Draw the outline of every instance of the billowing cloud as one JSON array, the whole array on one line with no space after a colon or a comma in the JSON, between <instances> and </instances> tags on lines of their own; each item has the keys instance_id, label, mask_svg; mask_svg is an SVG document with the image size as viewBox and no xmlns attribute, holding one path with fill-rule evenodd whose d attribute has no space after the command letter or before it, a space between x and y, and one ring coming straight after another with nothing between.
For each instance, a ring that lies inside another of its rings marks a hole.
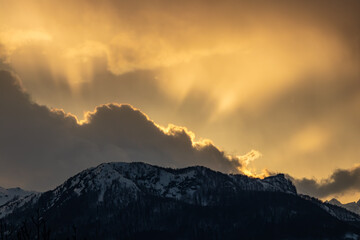
<instances>
[{"instance_id":1,"label":"billowing cloud","mask_svg":"<svg viewBox=\"0 0 360 240\"><path fill-rule=\"evenodd\" d=\"M29 85L33 85L28 74L22 74L33 69L45 67L50 73L49 81L65 81L75 93L81 88L83 83L92 83L100 70L95 63L100 58L105 64L105 69L116 76L136 71L152 71L156 77L153 82L169 98L181 104L191 91L204 91L216 104L212 109L210 121L214 121L223 115L233 112L237 107L252 108L268 104L278 94L285 91L308 76L316 74L322 82L328 76L357 67L359 58L357 40L359 36L357 22L359 22L358 12L360 5L355 1L318 1L304 2L275 0L271 4L263 0L258 0L254 2L229 0L220 2L194 1L169 2L161 0L154 3L143 1L134 2L126 0L117 1L109 0L99 2L86 0L57 2L20 1L12 2L2 0L1 21L7 24L0 26L0 43L5 49L12 66ZM45 66L33 60L40 53L46 60ZM32 49L37 48L36 53L28 54L28 48Z\"/></svg>"},{"instance_id":2,"label":"billowing cloud","mask_svg":"<svg viewBox=\"0 0 360 240\"><path fill-rule=\"evenodd\" d=\"M5 185L18 185L34 189L43 190L53 186L80 170L103 162L116 161L140 161L170 167L183 167L193 165L201 165L225 172L239 172L242 166L240 157L229 156L215 146L208 140L195 141L195 135L183 127L170 125L166 128L161 127L148 118L145 114L129 105L108 104L97 107L94 112L88 112L86 120L79 124L76 117L61 110L51 110L32 101L29 96L23 89L19 80L12 73L5 71L0 71L0 110L1 114L0 123L0 177L0 184ZM253 151L248 157L254 158L257 152Z\"/></svg>"},{"instance_id":3,"label":"billowing cloud","mask_svg":"<svg viewBox=\"0 0 360 240\"><path fill-rule=\"evenodd\" d=\"M298 192L316 197L323 198L330 196L339 195L343 195L351 191L356 192L360 191L360 167L358 166L351 169L338 169L333 172L328 178L318 181L315 179L304 178L302 179L292 179L297 188Z\"/></svg>"},{"instance_id":4,"label":"billowing cloud","mask_svg":"<svg viewBox=\"0 0 360 240\"><path fill-rule=\"evenodd\" d=\"M47 42L51 41L51 36L45 32L33 30L24 30L13 29L9 30L4 30L0 32L0 41L1 45L0 50L0 57L5 58L5 62L9 62L11 57L16 50L27 45L31 45L35 43L43 42Z\"/></svg>"},{"instance_id":5,"label":"billowing cloud","mask_svg":"<svg viewBox=\"0 0 360 240\"><path fill-rule=\"evenodd\" d=\"M360 27L360 3L354 0L274 1L259 0L189 1L143 1L115 0L93 1L83 0L45 1L23 0L14 1L0 0L0 68L12 69L20 77L25 87L37 103L61 109L82 118L83 112L104 103L112 102L129 103L150 115L156 123L165 126L170 122L180 126L187 126L199 135L213 140L214 144L234 155L242 155L252 149L259 149L264 157L248 164L247 168L268 169L279 172L286 172L295 178L308 177L326 178L334 169L351 167L358 163L360 152L358 147L360 114L358 110L360 105ZM89 140L90 136L75 136L80 148L89 148L96 156L98 147L89 147L95 140ZM125 158L126 154L120 153L114 145L100 149L103 154L108 153L110 159L115 153ZM82 158L93 159L91 154Z\"/></svg>"}]
</instances>

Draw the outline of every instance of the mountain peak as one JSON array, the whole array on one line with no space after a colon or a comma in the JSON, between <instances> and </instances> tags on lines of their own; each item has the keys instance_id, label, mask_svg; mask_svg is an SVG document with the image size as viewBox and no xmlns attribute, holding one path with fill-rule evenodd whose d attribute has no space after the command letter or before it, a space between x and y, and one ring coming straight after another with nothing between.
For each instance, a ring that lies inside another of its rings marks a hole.
<instances>
[{"instance_id":1,"label":"mountain peak","mask_svg":"<svg viewBox=\"0 0 360 240\"><path fill-rule=\"evenodd\" d=\"M243 191L254 191L281 192L289 194L296 194L296 189L290 180L286 179L284 175L280 174L262 179L256 178L252 178L239 174L226 174L214 171L208 168L196 166L178 169L166 168L152 165L140 162L127 163L123 162L111 162L101 164L96 167L87 169L72 177L52 191L41 194L48 203L47 208L58 206L72 198L84 197L89 195L96 196L97 202L94 204L104 204L110 201L114 202L119 206L125 206L135 200L143 196L150 196L171 199L180 200L187 203L197 203L201 205L211 205L216 204L218 196L225 195L236 195Z\"/></svg>"},{"instance_id":2,"label":"mountain peak","mask_svg":"<svg viewBox=\"0 0 360 240\"><path fill-rule=\"evenodd\" d=\"M340 206L343 204L335 198L333 198L329 201L327 202L334 205Z\"/></svg>"},{"instance_id":3,"label":"mountain peak","mask_svg":"<svg viewBox=\"0 0 360 240\"><path fill-rule=\"evenodd\" d=\"M10 201L27 196L33 193L35 193L31 191L27 191L22 189L18 187L14 188L9 188L7 189L0 187L0 206L5 204Z\"/></svg>"},{"instance_id":4,"label":"mountain peak","mask_svg":"<svg viewBox=\"0 0 360 240\"><path fill-rule=\"evenodd\" d=\"M357 214L360 215L360 206L359 204L360 200L357 202L351 202L343 204L339 201L336 199L334 198L329 201L326 201L329 203L333 205L334 205L347 209L349 211Z\"/></svg>"},{"instance_id":5,"label":"mountain peak","mask_svg":"<svg viewBox=\"0 0 360 240\"><path fill-rule=\"evenodd\" d=\"M329 224L330 228L338 226L339 221L358 220L353 214L339 207L322 205L322 202L316 203L299 197L293 184L284 174L280 174L261 179L239 174L227 174L219 172L200 166L196 166L179 169L165 168L139 162L133 163L114 162L101 164L96 167L87 169L75 175L53 190L43 193L33 194L10 202L0 207L0 217L20 225L38 210L53 228L55 233L62 239L63 234L67 234L69 223L79 226L79 230L85 235L97 236L97 230L101 230L105 237L100 239L112 239L119 234L118 230L127 229L121 232L126 239L134 233L126 231L131 229L151 235L150 229L158 229L181 232L184 228L172 229L177 224L182 227L188 224L186 228L191 230L191 234L198 234L193 229L194 224L198 224L200 230L204 226L209 226L204 233L210 231L220 224L225 227L224 233L231 231L236 234L246 232L250 236L259 232L258 227L268 224L272 227L277 226L283 230L285 225L279 219L293 218L295 223L300 223L295 229L307 229L325 220ZM248 233L249 218L253 221L252 232ZM305 215L307 220L299 222ZM192 235L184 235L185 239ZM100 226L95 231L94 226ZM234 227L239 228L235 232ZM211 236L216 232L211 232Z\"/></svg>"}]
</instances>

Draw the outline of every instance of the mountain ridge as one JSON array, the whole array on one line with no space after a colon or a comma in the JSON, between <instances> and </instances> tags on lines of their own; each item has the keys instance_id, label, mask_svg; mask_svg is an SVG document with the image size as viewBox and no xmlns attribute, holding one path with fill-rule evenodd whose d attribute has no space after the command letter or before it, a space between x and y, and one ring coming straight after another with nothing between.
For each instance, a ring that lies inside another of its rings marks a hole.
<instances>
[{"instance_id":1,"label":"mountain ridge","mask_svg":"<svg viewBox=\"0 0 360 240\"><path fill-rule=\"evenodd\" d=\"M89 168L75 175L53 190L40 194L34 194L25 198L14 201L6 206L0 207L0 217L10 214L13 210L7 206L15 207L26 202L31 198L33 202L35 196L39 197L45 194L53 196L49 208L56 204L56 202L63 200L62 194L68 194L70 197L73 193L79 196L83 192L92 191L96 191L98 203L103 202L105 193L114 181L115 181L122 191L124 186L128 191L127 199L120 199L121 201L128 202L137 196L133 195L142 192L159 197L171 198L178 200L183 200L189 203L194 203L193 194L204 185L217 185L228 191L275 191L293 194L297 194L295 187L290 180L286 179L284 174L280 174L262 179L254 178L239 174L226 174L212 170L202 166L198 166L176 169L160 167L140 162L125 163L119 162L102 163L96 167ZM202 200L201 205L211 205L211 199ZM210 178L204 179L208 175L219 178L218 183ZM114 191L114 187L110 191Z\"/></svg>"},{"instance_id":2,"label":"mountain ridge","mask_svg":"<svg viewBox=\"0 0 360 240\"><path fill-rule=\"evenodd\" d=\"M320 201L299 196L291 181L281 174L262 179L254 178L239 174L225 174L200 166L177 169L159 167L140 162L132 163L113 162L100 164L96 167L89 168L73 176L54 189L43 193L35 193L10 202L0 207L0 218L10 223L18 232L25 228L21 226L37 214L41 214L41 219L46 219L57 237L61 239L69 235L68 229L73 225L79 227L79 234L88 239L95 239L142 238L159 234L165 238L213 238L220 235L225 239L232 239L240 233L245 236L258 236L254 239L267 237L277 239L281 236L336 236L340 240L348 232L360 235L360 229L356 226L360 222L360 218L339 207L324 204Z\"/></svg>"},{"instance_id":3,"label":"mountain ridge","mask_svg":"<svg viewBox=\"0 0 360 240\"><path fill-rule=\"evenodd\" d=\"M24 190L18 187L12 188L4 188L0 187L0 206L1 206L15 199L21 198L31 194L35 193L34 191L30 191Z\"/></svg>"},{"instance_id":4,"label":"mountain ridge","mask_svg":"<svg viewBox=\"0 0 360 240\"><path fill-rule=\"evenodd\" d=\"M335 198L330 199L332 200L326 201L326 202L330 204L344 208L351 212L355 213L360 216L360 200L359 200L356 202L342 203L338 200Z\"/></svg>"}]
</instances>

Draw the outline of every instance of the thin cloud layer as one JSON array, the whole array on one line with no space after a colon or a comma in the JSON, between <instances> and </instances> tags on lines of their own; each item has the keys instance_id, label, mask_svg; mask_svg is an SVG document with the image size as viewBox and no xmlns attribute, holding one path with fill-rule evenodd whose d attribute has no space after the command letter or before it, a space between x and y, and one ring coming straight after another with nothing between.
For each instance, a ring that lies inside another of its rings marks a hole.
<instances>
[{"instance_id":1,"label":"thin cloud layer","mask_svg":"<svg viewBox=\"0 0 360 240\"><path fill-rule=\"evenodd\" d=\"M57 2L53 1L40 2L29 0L16 2L0 0L2 6L0 19L7 24L0 27L0 36L1 52L17 73L23 76L28 85L40 92L41 85L36 87L30 75L35 75L44 68L51 73L47 81L66 82L75 93L82 88L82 83L92 83L99 71L95 61L100 58L104 61L106 71L118 76L130 72L147 70L155 72L154 86L161 88L163 94L180 104L191 91L205 91L210 99L214 99L216 104L212 109L211 121L218 118L223 114L230 113L238 107L247 108L259 107L273 100L276 95L287 90L303 78L311 74L318 74L322 79L358 65L359 57L358 43L359 36L358 25L360 4L355 1L286 1L278 0L269 2L263 0L251 1L190 1L172 2L160 0L155 2L119 0L91 1L86 0ZM34 61L35 57L46 59L44 64L38 59Z\"/></svg>"},{"instance_id":2,"label":"thin cloud layer","mask_svg":"<svg viewBox=\"0 0 360 240\"><path fill-rule=\"evenodd\" d=\"M240 158L229 156L208 141L195 141L194 134L184 128L170 125L166 128L162 128L149 119L145 114L129 105L108 104L97 107L94 112L88 113L86 121L79 125L75 117L60 110L51 110L32 101L29 96L23 89L19 80L14 75L7 71L0 71L0 110L1 114L0 123L0 165L0 184L5 185L17 185L32 189L43 190L54 186L73 174L83 169L103 162L116 161L140 161L170 167L182 167L194 165L201 165L225 172L239 172L241 165Z\"/></svg>"}]
</instances>

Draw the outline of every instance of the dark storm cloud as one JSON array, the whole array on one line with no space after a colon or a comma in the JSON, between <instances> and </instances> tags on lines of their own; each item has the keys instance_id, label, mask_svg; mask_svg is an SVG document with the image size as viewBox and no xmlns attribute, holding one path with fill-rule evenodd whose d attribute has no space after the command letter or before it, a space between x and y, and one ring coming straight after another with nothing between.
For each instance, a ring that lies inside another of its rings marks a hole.
<instances>
[{"instance_id":1,"label":"dark storm cloud","mask_svg":"<svg viewBox=\"0 0 360 240\"><path fill-rule=\"evenodd\" d=\"M173 167L182 167L190 165L202 165L211 167L224 172L237 171L236 167L240 167L239 163L228 157L221 151L211 144L203 144L195 145L191 136L184 128L175 127L170 127L169 131L165 132L162 130L143 113L128 105L107 104L96 108L95 112L88 115L87 122L80 127L81 136L92 141L102 145L113 145L126 152L127 158L132 161L145 161L160 165L165 165Z\"/></svg>"},{"instance_id":2,"label":"dark storm cloud","mask_svg":"<svg viewBox=\"0 0 360 240\"><path fill-rule=\"evenodd\" d=\"M360 191L360 166L349 170L343 169L338 169L332 173L330 177L319 182L313 179L304 178L302 179L292 179L297 188L298 192L309 195L321 198L327 197L333 195L339 194L343 194L349 191Z\"/></svg>"},{"instance_id":3,"label":"dark storm cloud","mask_svg":"<svg viewBox=\"0 0 360 240\"><path fill-rule=\"evenodd\" d=\"M0 180L3 185L17 185L42 190L52 187L78 171L102 162L115 161L140 161L164 166L181 167L192 165L202 165L225 172L238 172L237 168L241 166L237 158L230 157L210 143L198 143L193 141L192 134L183 128L172 126L165 130L159 127L140 111L135 109L129 105L108 104L97 107L95 111L87 115L87 120L83 125L78 124L75 117L60 110L52 110L33 102L21 86L20 81L9 72L0 71L0 110L1 114L0 123Z\"/></svg>"}]
</instances>

